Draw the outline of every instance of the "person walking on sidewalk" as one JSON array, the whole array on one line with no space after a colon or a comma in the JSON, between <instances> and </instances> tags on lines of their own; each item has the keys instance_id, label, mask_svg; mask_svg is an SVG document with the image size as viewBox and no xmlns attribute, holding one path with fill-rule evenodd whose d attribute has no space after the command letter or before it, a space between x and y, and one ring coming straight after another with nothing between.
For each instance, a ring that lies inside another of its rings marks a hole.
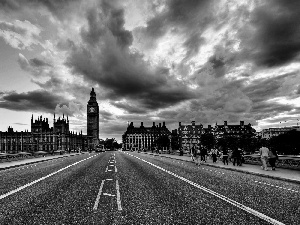
<instances>
[{"instance_id":1,"label":"person walking on sidewalk","mask_svg":"<svg viewBox=\"0 0 300 225\"><path fill-rule=\"evenodd\" d=\"M200 151L201 147L200 146L196 146L195 149L195 161L196 165L200 165L200 159L201 149Z\"/></svg>"},{"instance_id":2,"label":"person walking on sidewalk","mask_svg":"<svg viewBox=\"0 0 300 225\"><path fill-rule=\"evenodd\" d=\"M224 166L226 162L227 166L228 164L228 149L227 151L226 147L221 147L222 159Z\"/></svg>"},{"instance_id":3,"label":"person walking on sidewalk","mask_svg":"<svg viewBox=\"0 0 300 225\"><path fill-rule=\"evenodd\" d=\"M276 170L275 169L276 160L278 159L278 156L275 149L273 148L271 148L268 153L268 156L269 162L272 168L272 170Z\"/></svg>"},{"instance_id":4,"label":"person walking on sidewalk","mask_svg":"<svg viewBox=\"0 0 300 225\"><path fill-rule=\"evenodd\" d=\"M213 148L211 151L211 152L213 163L216 163L217 161L217 156L218 152L216 148Z\"/></svg>"},{"instance_id":5,"label":"person walking on sidewalk","mask_svg":"<svg viewBox=\"0 0 300 225\"><path fill-rule=\"evenodd\" d=\"M193 148L189 148L189 152L191 157L191 160L194 161L194 146L191 147Z\"/></svg>"},{"instance_id":6,"label":"person walking on sidewalk","mask_svg":"<svg viewBox=\"0 0 300 225\"><path fill-rule=\"evenodd\" d=\"M204 147L201 149L200 157L201 155L201 162L206 162L207 149Z\"/></svg>"},{"instance_id":7,"label":"person walking on sidewalk","mask_svg":"<svg viewBox=\"0 0 300 225\"><path fill-rule=\"evenodd\" d=\"M269 149L267 148L265 144L264 143L260 149L259 148L259 152L261 159L262 164L261 168L267 171L268 170L267 166L267 162L269 153Z\"/></svg>"},{"instance_id":8,"label":"person walking on sidewalk","mask_svg":"<svg viewBox=\"0 0 300 225\"><path fill-rule=\"evenodd\" d=\"M231 156L233 160L233 166L235 166L237 164L238 167L238 161L240 152L239 151L237 147L234 147L232 152L232 156Z\"/></svg>"},{"instance_id":9,"label":"person walking on sidewalk","mask_svg":"<svg viewBox=\"0 0 300 225\"><path fill-rule=\"evenodd\" d=\"M243 160L243 154L244 156L242 149L240 148L238 148L238 152L237 163L238 166L242 166Z\"/></svg>"}]
</instances>

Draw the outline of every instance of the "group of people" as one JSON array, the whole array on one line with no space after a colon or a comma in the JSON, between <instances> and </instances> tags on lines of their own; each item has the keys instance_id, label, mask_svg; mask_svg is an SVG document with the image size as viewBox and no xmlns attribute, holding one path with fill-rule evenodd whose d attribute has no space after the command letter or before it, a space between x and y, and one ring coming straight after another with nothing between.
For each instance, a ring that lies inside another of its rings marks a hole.
<instances>
[{"instance_id":1,"label":"group of people","mask_svg":"<svg viewBox=\"0 0 300 225\"><path fill-rule=\"evenodd\" d=\"M244 161L244 154L242 150L240 148L236 147L229 151L226 147L220 146L219 150L215 148L213 148L210 152L213 163L217 163L217 158L219 157L221 158L224 165L228 165L228 163L230 160L233 164L233 166L241 166ZM262 165L261 168L268 171L267 162L269 162L272 168L272 170L275 170L275 165L277 158L278 160L278 155L274 149L268 149L264 144L260 149L259 153L261 158ZM193 161L198 165L202 162L206 162L208 157L208 152L206 148L204 146L200 145L201 146L192 146L192 148L190 148L190 153L192 161Z\"/></svg>"},{"instance_id":2,"label":"group of people","mask_svg":"<svg viewBox=\"0 0 300 225\"><path fill-rule=\"evenodd\" d=\"M243 152L240 148L236 148L229 152L227 148L221 146L219 149L213 148L210 152L213 163L216 163L219 156L222 160L224 165L228 165L229 160L233 162L233 165L241 166L243 162ZM207 161L208 153L207 149L203 146L201 145L199 146L192 146L192 148L190 148L190 153L192 161L195 161L196 165L198 165L202 162L206 162Z\"/></svg>"}]
</instances>

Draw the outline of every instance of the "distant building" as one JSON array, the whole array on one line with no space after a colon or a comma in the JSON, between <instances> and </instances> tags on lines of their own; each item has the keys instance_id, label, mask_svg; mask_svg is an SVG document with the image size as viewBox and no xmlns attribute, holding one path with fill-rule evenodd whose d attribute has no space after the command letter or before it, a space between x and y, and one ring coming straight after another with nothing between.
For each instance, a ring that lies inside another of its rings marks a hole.
<instances>
[{"instance_id":1,"label":"distant building","mask_svg":"<svg viewBox=\"0 0 300 225\"><path fill-rule=\"evenodd\" d=\"M288 131L295 130L300 131L300 126L292 126L290 127L273 128L263 129L261 132L261 138L268 139L273 138L271 137L277 136L281 134L287 133Z\"/></svg>"},{"instance_id":2,"label":"distant building","mask_svg":"<svg viewBox=\"0 0 300 225\"><path fill-rule=\"evenodd\" d=\"M223 125L216 125L213 130L213 132L215 136L217 139L222 137L225 136L234 136L238 137L242 135L251 135L255 136L256 134L256 130L253 128L252 127L250 123L246 125L245 126L244 121L240 121L240 124L238 125L228 125L226 120Z\"/></svg>"},{"instance_id":3,"label":"distant building","mask_svg":"<svg viewBox=\"0 0 300 225\"><path fill-rule=\"evenodd\" d=\"M247 125L244 124L244 121L240 121L240 125L228 125L226 120L223 125L217 125L216 123L215 127L210 126L209 124L207 128L204 128L202 124L196 125L194 120L190 125L182 125L180 121L179 124L178 131L179 147L186 148L190 148L193 146L199 145L201 142L201 135L205 133L212 133L216 139L219 139L225 136L233 136L238 137L242 135L255 135L256 130L252 127L250 123Z\"/></svg>"},{"instance_id":4,"label":"distant building","mask_svg":"<svg viewBox=\"0 0 300 225\"><path fill-rule=\"evenodd\" d=\"M157 125L156 127L155 122L153 122L153 126L149 127L144 127L142 121L140 127L135 127L133 126L133 122L131 122L128 126L126 131L123 135L122 137L123 147L125 150L132 150L145 149L150 150L156 146L156 141L160 136L167 135L168 137L172 134L171 133L167 128L165 125L164 121L162 127L160 122L158 127Z\"/></svg>"},{"instance_id":5,"label":"distant building","mask_svg":"<svg viewBox=\"0 0 300 225\"><path fill-rule=\"evenodd\" d=\"M39 151L45 151L50 153L59 150L67 151L72 150L77 150L86 148L86 136L82 135L82 132L77 134L69 130L69 122L68 118L63 117L61 120L60 116L56 121L54 114L53 127L49 127L48 118L42 118L42 116L38 117L38 119L34 121L32 115L31 122L31 132L27 131L23 132L23 131L20 132L14 131L12 127L8 127L8 131L4 132L0 131L0 152L10 153L27 152L33 153Z\"/></svg>"},{"instance_id":6,"label":"distant building","mask_svg":"<svg viewBox=\"0 0 300 225\"><path fill-rule=\"evenodd\" d=\"M179 147L185 148L189 148L188 149L199 144L200 144L200 142L201 134L205 132L202 124L198 125L195 124L195 121L191 121L193 122L189 125L182 125L181 122L179 122L178 133Z\"/></svg>"}]
</instances>

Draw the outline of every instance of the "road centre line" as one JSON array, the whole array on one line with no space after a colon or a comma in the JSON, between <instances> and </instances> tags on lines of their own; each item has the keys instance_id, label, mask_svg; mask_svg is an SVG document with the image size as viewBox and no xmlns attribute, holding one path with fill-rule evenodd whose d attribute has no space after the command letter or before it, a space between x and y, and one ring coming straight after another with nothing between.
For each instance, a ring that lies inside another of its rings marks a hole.
<instances>
[{"instance_id":1,"label":"road centre line","mask_svg":"<svg viewBox=\"0 0 300 225\"><path fill-rule=\"evenodd\" d=\"M102 191L102 190L105 180L102 180L99 190L98 195L97 195L93 209L93 210L97 210L100 198Z\"/></svg>"},{"instance_id":2,"label":"road centre line","mask_svg":"<svg viewBox=\"0 0 300 225\"><path fill-rule=\"evenodd\" d=\"M103 195L115 197L115 195L107 193L103 193Z\"/></svg>"},{"instance_id":3,"label":"road centre line","mask_svg":"<svg viewBox=\"0 0 300 225\"><path fill-rule=\"evenodd\" d=\"M169 174L178 178L195 187L215 196L247 212L264 220L272 224L280 225L284 225L284 223L283 223L265 215L251 208L244 205L229 198L211 190L200 185L189 180L174 173L163 168L145 160L130 154L126 153L127 154L153 166Z\"/></svg>"},{"instance_id":4,"label":"road centre line","mask_svg":"<svg viewBox=\"0 0 300 225\"><path fill-rule=\"evenodd\" d=\"M5 194L1 195L0 196L0 200L5 198L24 189L27 187L29 187L36 183L40 182L41 181L58 173L68 168L77 164L93 157L97 156L99 154L95 155L94 155L87 158L79 161L56 171L43 177L31 182L20 187Z\"/></svg>"},{"instance_id":5,"label":"road centre line","mask_svg":"<svg viewBox=\"0 0 300 225\"><path fill-rule=\"evenodd\" d=\"M121 203L120 193L118 180L116 180L116 184L117 198L117 202L118 210L121 211L122 210Z\"/></svg>"}]
</instances>

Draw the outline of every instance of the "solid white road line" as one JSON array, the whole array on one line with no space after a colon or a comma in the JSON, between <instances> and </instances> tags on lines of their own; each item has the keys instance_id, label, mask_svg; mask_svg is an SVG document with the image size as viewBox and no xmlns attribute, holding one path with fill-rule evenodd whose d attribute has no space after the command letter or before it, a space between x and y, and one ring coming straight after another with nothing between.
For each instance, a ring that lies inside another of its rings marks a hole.
<instances>
[{"instance_id":1,"label":"solid white road line","mask_svg":"<svg viewBox=\"0 0 300 225\"><path fill-rule=\"evenodd\" d=\"M229 198L211 190L189 180L174 173L163 168L145 160L130 154L127 154L138 159L155 167L165 172L182 180L197 188L202 190L215 196L245 211L262 219L272 224L280 225L284 225L284 223L283 223L265 215L251 208L244 205Z\"/></svg>"},{"instance_id":2,"label":"solid white road line","mask_svg":"<svg viewBox=\"0 0 300 225\"><path fill-rule=\"evenodd\" d=\"M102 180L98 194L96 198L95 203L93 209L93 210L97 210L100 198L102 191L102 190L105 180Z\"/></svg>"},{"instance_id":3,"label":"solid white road line","mask_svg":"<svg viewBox=\"0 0 300 225\"><path fill-rule=\"evenodd\" d=\"M121 211L122 210L121 203L120 193L119 188L119 184L117 179L116 181L116 186L117 196L117 200L118 210Z\"/></svg>"},{"instance_id":4,"label":"solid white road line","mask_svg":"<svg viewBox=\"0 0 300 225\"><path fill-rule=\"evenodd\" d=\"M3 199L26 188L27 187L32 186L32 185L41 181L58 173L68 168L77 164L93 157L97 155L92 155L94 156L91 156L85 159L79 161L70 165L59 170L47 175L48 176L45 176L29 183L18 188L7 193L0 196L0 199Z\"/></svg>"}]
</instances>

